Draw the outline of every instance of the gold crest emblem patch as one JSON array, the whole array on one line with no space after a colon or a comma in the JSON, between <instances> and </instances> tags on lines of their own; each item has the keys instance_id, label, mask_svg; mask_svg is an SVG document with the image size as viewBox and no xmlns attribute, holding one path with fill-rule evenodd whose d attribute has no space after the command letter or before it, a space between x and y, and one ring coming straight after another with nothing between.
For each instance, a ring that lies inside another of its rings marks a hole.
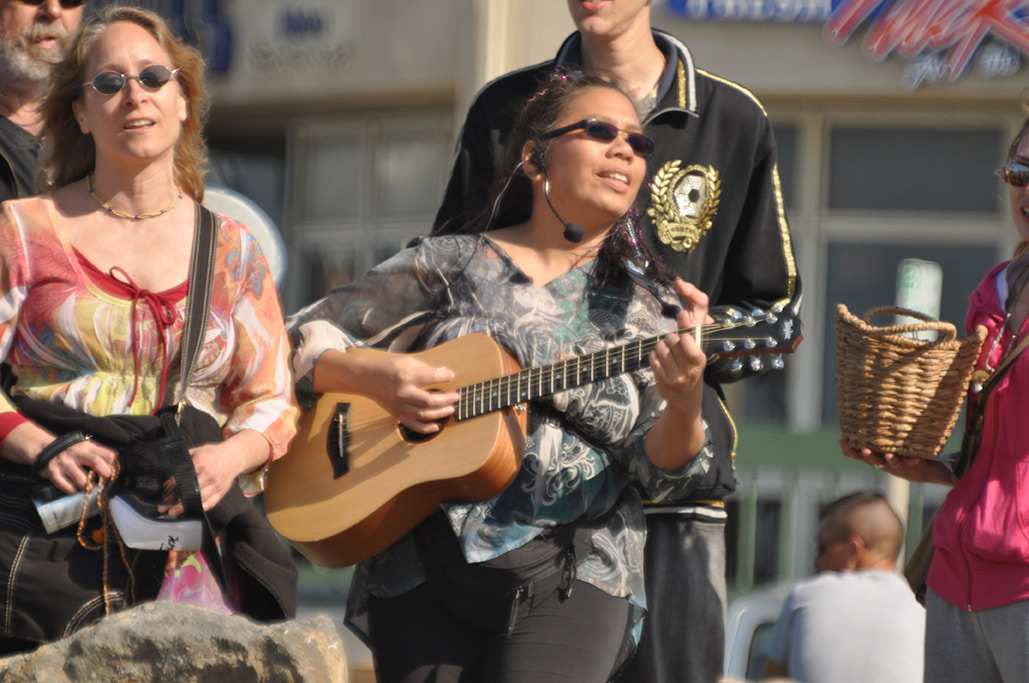
<instances>
[{"instance_id":1,"label":"gold crest emblem patch","mask_svg":"<svg viewBox=\"0 0 1029 683\"><path fill-rule=\"evenodd\" d=\"M713 166L689 165L683 168L680 159L665 163L652 180L650 206L646 213L655 223L659 240L676 251L691 251L710 229L720 201L721 182L719 172Z\"/></svg>"}]
</instances>

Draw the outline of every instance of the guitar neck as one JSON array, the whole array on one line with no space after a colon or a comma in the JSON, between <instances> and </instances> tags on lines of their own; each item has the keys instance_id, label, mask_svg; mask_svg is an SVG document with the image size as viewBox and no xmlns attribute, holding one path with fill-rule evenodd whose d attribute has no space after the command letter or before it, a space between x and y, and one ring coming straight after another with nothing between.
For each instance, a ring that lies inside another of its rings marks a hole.
<instances>
[{"instance_id":1,"label":"guitar neck","mask_svg":"<svg viewBox=\"0 0 1029 683\"><path fill-rule=\"evenodd\" d=\"M528 368L516 373L461 387L456 419L464 420L609 378L649 366L649 354L665 335L661 334L612 347L544 366ZM726 352L725 342L738 343L747 351L734 351L735 356L772 352L775 339L761 340L767 348L758 350L758 343L749 337L745 338L717 336L721 333L742 327L754 327L754 319L741 322L717 323L701 326L701 345L708 354ZM694 334L694 328L677 329L678 334ZM713 348L722 343L722 348Z\"/></svg>"}]
</instances>

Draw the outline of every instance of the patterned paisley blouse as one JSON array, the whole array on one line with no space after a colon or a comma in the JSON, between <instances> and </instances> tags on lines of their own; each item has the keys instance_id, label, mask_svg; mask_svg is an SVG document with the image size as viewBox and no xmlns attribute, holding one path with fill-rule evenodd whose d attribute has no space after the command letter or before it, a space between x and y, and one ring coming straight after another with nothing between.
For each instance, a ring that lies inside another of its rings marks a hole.
<instances>
[{"instance_id":1,"label":"patterned paisley blouse","mask_svg":"<svg viewBox=\"0 0 1029 683\"><path fill-rule=\"evenodd\" d=\"M177 396L178 352L189 283L158 294L139 289L119 268L104 274L57 234L47 202L32 198L2 203L0 215L0 358L5 358L18 378L12 392L53 401L95 415L152 413L162 405L162 395ZM245 429L255 430L269 441L273 458L283 455L294 430L297 416L288 364L288 345L275 286L256 241L241 224L220 217L211 307L205 338L185 397L191 404L218 419L227 437ZM9 421L16 409L0 391L0 418Z\"/></svg>"},{"instance_id":2,"label":"patterned paisley blouse","mask_svg":"<svg viewBox=\"0 0 1029 683\"><path fill-rule=\"evenodd\" d=\"M659 302L643 288L596 288L588 264L576 268L538 289L497 244L482 235L427 238L376 267L360 280L341 288L296 314L288 323L295 350L294 363L301 403L310 399L312 368L325 350L364 344L400 351L428 347L474 332L484 332L507 348L524 367L541 365L671 329L674 322L661 316ZM641 610L645 606L643 563L646 525L635 483L657 502L681 492L708 469L712 455L710 442L679 471L665 472L653 466L644 452L644 436L664 406L649 370L630 373L532 402L529 413L529 427L521 469L514 482L493 500L443 506L468 562L486 561L525 544L550 527L572 523L591 532L591 552L577 560L577 576L614 596L627 597ZM385 598L406 592L425 580L413 543L409 536L360 567L349 595L348 618L360 624L368 593Z\"/></svg>"}]
</instances>

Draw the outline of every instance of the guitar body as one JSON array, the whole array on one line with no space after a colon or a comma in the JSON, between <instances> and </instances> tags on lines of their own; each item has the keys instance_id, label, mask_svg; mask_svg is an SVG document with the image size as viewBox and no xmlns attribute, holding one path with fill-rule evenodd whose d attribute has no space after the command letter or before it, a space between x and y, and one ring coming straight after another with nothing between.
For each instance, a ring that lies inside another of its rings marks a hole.
<instances>
[{"instance_id":1,"label":"guitar body","mask_svg":"<svg viewBox=\"0 0 1029 683\"><path fill-rule=\"evenodd\" d=\"M375 401L357 394L327 393L320 398L314 409L304 415L286 456L274 462L268 470L265 501L268 518L273 527L314 564L333 567L349 565L367 559L390 546L445 502L486 500L505 490L519 470L526 431L526 409L518 406L463 420L449 419L436 434L427 437L409 432ZM413 355L430 365L461 369L454 381L431 388L446 390L519 371L520 365L487 335L473 334ZM354 348L347 354L386 354L382 351Z\"/></svg>"}]
</instances>

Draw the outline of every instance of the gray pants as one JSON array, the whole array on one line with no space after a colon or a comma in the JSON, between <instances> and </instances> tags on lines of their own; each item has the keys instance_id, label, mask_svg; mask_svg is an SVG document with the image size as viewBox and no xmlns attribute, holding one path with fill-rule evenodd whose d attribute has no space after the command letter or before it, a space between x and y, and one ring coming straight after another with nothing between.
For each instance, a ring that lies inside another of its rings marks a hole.
<instances>
[{"instance_id":1,"label":"gray pants","mask_svg":"<svg viewBox=\"0 0 1029 683\"><path fill-rule=\"evenodd\" d=\"M648 613L637 653L617 680L626 683L713 683L721 676L724 652L724 627L726 604L725 558L725 523L699 520L676 514L649 514L645 572Z\"/></svg>"},{"instance_id":2,"label":"gray pants","mask_svg":"<svg viewBox=\"0 0 1029 683\"><path fill-rule=\"evenodd\" d=\"M941 598L930 589L927 595L925 662L925 683L1029 683L1029 601L1020 601L997 608L971 612L955 607Z\"/></svg>"}]
</instances>

